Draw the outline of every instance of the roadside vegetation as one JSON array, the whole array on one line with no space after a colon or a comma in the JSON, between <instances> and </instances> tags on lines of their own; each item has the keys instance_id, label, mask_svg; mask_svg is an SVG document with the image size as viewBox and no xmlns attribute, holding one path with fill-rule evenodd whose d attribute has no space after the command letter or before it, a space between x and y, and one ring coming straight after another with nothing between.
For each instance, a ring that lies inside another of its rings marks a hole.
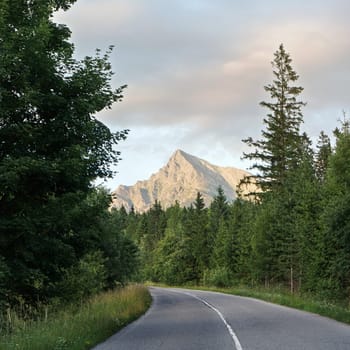
<instances>
[{"instance_id":1,"label":"roadside vegetation","mask_svg":"<svg viewBox=\"0 0 350 350\"><path fill-rule=\"evenodd\" d=\"M95 345L103 341L120 329L143 314L150 307L151 297L146 287L139 285L131 285L127 287L99 294L80 305L72 305L58 311L53 311L49 308L43 307L36 312L36 317L27 318L25 313L8 310L6 318L2 320L2 330L0 340L0 349L7 350L77 350L90 349Z\"/></svg>"},{"instance_id":2,"label":"roadside vegetation","mask_svg":"<svg viewBox=\"0 0 350 350\"><path fill-rule=\"evenodd\" d=\"M198 193L191 206L183 208L176 203L165 209L158 201L145 213L127 212L122 208L113 212L127 234L139 247L141 260L140 279L175 285L214 286L221 288L243 285L253 289L249 293L265 295L272 301L274 297L282 303L294 304L311 311L324 314L347 322L349 309L350 265L350 122L345 114L331 138L321 131L316 146L302 129L304 103L300 98L303 88L297 85L298 76L292 66L292 59L281 44L274 55L272 83L264 86L269 98L260 105L268 112L263 120L264 127L260 139L245 138L249 150L242 156L253 162L251 170L256 173L242 180L238 190L241 196L233 202L229 203L222 188L218 188L217 193L209 207L205 206L202 194Z\"/></svg>"},{"instance_id":3,"label":"roadside vegetation","mask_svg":"<svg viewBox=\"0 0 350 350\"><path fill-rule=\"evenodd\" d=\"M121 158L116 146L127 137L128 130L113 132L95 117L102 110L111 108L112 104L122 100L124 86L115 89L111 86L112 72L109 57L112 51L112 46L104 53L97 49L94 55L79 60L74 57L74 45L70 40L71 32L66 25L54 22L54 12L69 10L76 0L29 1L15 0L3 0L0 5L0 93L1 99L0 116L0 349L57 349L87 349L144 312L149 304L149 295L144 288L134 287L108 292L118 285L126 285L138 269L139 255L137 245L120 230L120 226L108 210L111 200L110 192L94 184L114 175L112 168Z\"/></svg>"},{"instance_id":4,"label":"roadside vegetation","mask_svg":"<svg viewBox=\"0 0 350 350\"><path fill-rule=\"evenodd\" d=\"M191 286L187 288L219 292L246 297L250 297L285 306L317 314L323 316L331 318L338 321L350 324L350 307L345 303L337 303L319 299L314 296L305 294L296 294L298 293L291 294L289 290L279 288L249 287L229 287L225 288L200 286L196 287Z\"/></svg>"},{"instance_id":5,"label":"roadside vegetation","mask_svg":"<svg viewBox=\"0 0 350 350\"><path fill-rule=\"evenodd\" d=\"M296 309L313 313L345 323L350 324L350 306L345 302L333 302L318 298L310 294L303 294L297 293L291 294L289 290L280 286L281 287L248 286L234 286L220 287L212 285L196 285L192 284L178 285L169 285L162 283L157 283L148 281L145 285L152 286L156 286L166 288L182 288L194 290L208 291L217 292L239 296L253 298Z\"/></svg>"}]
</instances>

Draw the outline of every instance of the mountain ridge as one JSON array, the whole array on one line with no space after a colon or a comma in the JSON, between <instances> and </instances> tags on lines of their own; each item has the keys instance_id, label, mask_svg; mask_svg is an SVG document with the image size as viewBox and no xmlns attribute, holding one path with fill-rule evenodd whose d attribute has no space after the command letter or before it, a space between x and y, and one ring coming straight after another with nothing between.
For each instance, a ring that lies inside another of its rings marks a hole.
<instances>
[{"instance_id":1,"label":"mountain ridge","mask_svg":"<svg viewBox=\"0 0 350 350\"><path fill-rule=\"evenodd\" d=\"M214 165L203 159L196 157L178 149L172 155L166 165L159 169L159 171L151 175L148 180L137 181L134 185L130 186L120 185L112 194L113 200L112 207L120 208L123 205L128 212L133 206L136 212L143 212L148 210L156 200L160 202L165 209L178 201L181 206L189 206L196 199L197 191L202 193L205 204L208 206L217 192L218 187L221 186L229 202L236 198L236 187L241 179L246 175L250 175L247 171L231 167L222 167Z\"/></svg>"}]
</instances>

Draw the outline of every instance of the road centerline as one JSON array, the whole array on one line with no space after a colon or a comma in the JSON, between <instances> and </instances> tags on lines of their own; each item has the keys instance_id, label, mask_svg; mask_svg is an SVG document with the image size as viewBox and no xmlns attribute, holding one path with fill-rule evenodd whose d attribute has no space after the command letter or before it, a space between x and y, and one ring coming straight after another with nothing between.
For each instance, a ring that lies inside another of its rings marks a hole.
<instances>
[{"instance_id":1,"label":"road centerline","mask_svg":"<svg viewBox=\"0 0 350 350\"><path fill-rule=\"evenodd\" d=\"M173 291L190 296L198 300L204 304L219 315L220 318L223 322L228 330L231 337L234 343L235 347L236 350L243 350L242 346L236 334L233 330L229 323L226 320L222 313L216 308L205 300L193 294L187 292L177 291L173 290Z\"/></svg>"}]
</instances>

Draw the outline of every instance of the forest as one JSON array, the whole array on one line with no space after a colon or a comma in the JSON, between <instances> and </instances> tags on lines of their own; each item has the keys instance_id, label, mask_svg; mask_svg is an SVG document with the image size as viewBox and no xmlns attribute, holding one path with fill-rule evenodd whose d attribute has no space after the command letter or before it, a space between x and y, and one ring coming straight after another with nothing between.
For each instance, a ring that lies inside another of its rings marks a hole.
<instances>
[{"instance_id":1,"label":"forest","mask_svg":"<svg viewBox=\"0 0 350 350\"><path fill-rule=\"evenodd\" d=\"M113 212L120 229L138 245L140 253L141 267L139 273L141 279L178 285L182 284L228 286L243 284L249 286L277 286L288 289L292 293L310 293L326 300L348 302L350 286L350 133L350 125L345 115L339 126L334 131L334 146L331 145L331 138L322 131L314 148L308 135L301 132L304 102L298 99L304 88L297 85L298 76L292 66L292 60L281 44L272 61L274 82L264 87L271 100L260 104L267 112L260 140L247 139L243 140L251 151L242 156L254 162L251 168L256 174L243 179L238 187L238 194L243 193L244 186L254 186L247 196L241 195L232 203L228 202L222 189L218 188L216 196L208 209L204 205L202 195L198 194L189 208L181 208L176 202L169 208L163 209L161 203L156 202L147 213L126 212L124 208Z\"/></svg>"},{"instance_id":2,"label":"forest","mask_svg":"<svg viewBox=\"0 0 350 350\"><path fill-rule=\"evenodd\" d=\"M112 73L109 58L112 47L105 53L99 51L81 60L75 59L69 28L53 21L52 14L58 10L68 10L75 0L52 0L48 1L2 1L0 9L0 226L0 313L13 305L29 305L78 301L131 280L161 282L178 285L191 284L284 286L292 292L310 292L327 299L348 301L350 282L350 146L349 121L345 118L334 132L334 147L326 134L321 133L317 145L313 146L309 137L301 131L304 102L298 99L303 89L296 85L298 77L291 65L292 60L281 44L273 59L273 82L264 88L271 99L260 104L267 112L260 140L244 139L251 151L242 156L253 161L252 176L243 180L238 191L253 184L257 190L230 203L220 187L210 207L205 207L201 193L194 198L192 207L182 208L176 203L166 209L158 202L146 213L126 212L124 208L109 210L111 197L107 190L94 185L96 179L111 178L114 174L111 167L119 162L120 154L115 147L128 136L128 130L113 132L96 117L97 113L122 100L125 85L113 90L111 86Z\"/></svg>"}]
</instances>

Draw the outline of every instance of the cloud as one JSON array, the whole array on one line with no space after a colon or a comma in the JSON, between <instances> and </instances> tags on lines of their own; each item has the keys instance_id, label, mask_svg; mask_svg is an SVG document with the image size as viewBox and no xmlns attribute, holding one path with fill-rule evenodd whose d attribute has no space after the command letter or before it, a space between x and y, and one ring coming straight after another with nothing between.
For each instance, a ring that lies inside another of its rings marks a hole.
<instances>
[{"instance_id":1,"label":"cloud","mask_svg":"<svg viewBox=\"0 0 350 350\"><path fill-rule=\"evenodd\" d=\"M91 42L96 43L96 38L100 38L103 34L107 37L113 36L133 19L139 15L141 10L140 6L135 2L104 0L85 0L83 1L79 1L67 12L60 11L55 14L55 21L60 22L67 23L72 30L74 36L76 36L83 41L79 42L86 45L90 41Z\"/></svg>"},{"instance_id":2,"label":"cloud","mask_svg":"<svg viewBox=\"0 0 350 350\"><path fill-rule=\"evenodd\" d=\"M335 127L343 109L349 110L348 88L350 84L350 67L347 60L350 56L349 23L350 2L346 0L323 2L317 0L269 1L250 0L240 3L229 0L176 0L169 2L158 0L141 1L103 0L81 0L68 12L59 16L60 21L68 23L74 33L72 39L76 44L78 55L92 54L95 47L104 48L111 44L116 44L116 50L111 59L116 75L113 81L114 86L128 84L123 102L116 104L111 111L104 111L98 117L113 129L129 128L133 131L126 144L130 144L125 158L134 157L146 170L150 167L135 153L152 155L152 164L156 166L154 159L166 159L176 147L199 156L237 163L244 148L241 139L249 136L258 137L263 126L262 121L267 112L259 106L259 102L269 98L263 87L273 80L271 62L280 43L284 43L293 61L292 65L300 76L299 84L305 88L301 98L309 104L304 110L306 130L315 138L321 129L328 131Z\"/></svg>"},{"instance_id":3,"label":"cloud","mask_svg":"<svg viewBox=\"0 0 350 350\"><path fill-rule=\"evenodd\" d=\"M179 65L167 70L161 68L152 75L142 79L135 85L131 82L124 102L118 106L118 121L124 125L154 125L173 126L179 123L194 123L202 132L206 129L210 130L215 126L225 131L232 123L237 133L237 124L246 128L260 119L262 114L257 107L260 101L268 98L263 90L263 86L271 81L272 77L270 62L273 58L273 51L277 49L279 43L278 36L285 39L287 51L291 52L293 64L301 75L300 84L304 86L307 99L313 108L319 107L326 108L331 104L335 107L348 108L342 105L346 99L346 86L350 75L346 60L348 47L344 44L340 48L334 38L343 33L343 28L333 25L331 30L322 33L323 24L296 22L290 24L272 25L261 30L255 38L249 38L249 44L240 54L224 55L224 50L213 60L205 59L201 61L189 60L186 66ZM113 125L113 112L105 119ZM338 82L338 88L334 89L334 82ZM343 83L345 88L338 89ZM303 37L299 41L294 38ZM339 72L335 71L335 63Z\"/></svg>"}]
</instances>

